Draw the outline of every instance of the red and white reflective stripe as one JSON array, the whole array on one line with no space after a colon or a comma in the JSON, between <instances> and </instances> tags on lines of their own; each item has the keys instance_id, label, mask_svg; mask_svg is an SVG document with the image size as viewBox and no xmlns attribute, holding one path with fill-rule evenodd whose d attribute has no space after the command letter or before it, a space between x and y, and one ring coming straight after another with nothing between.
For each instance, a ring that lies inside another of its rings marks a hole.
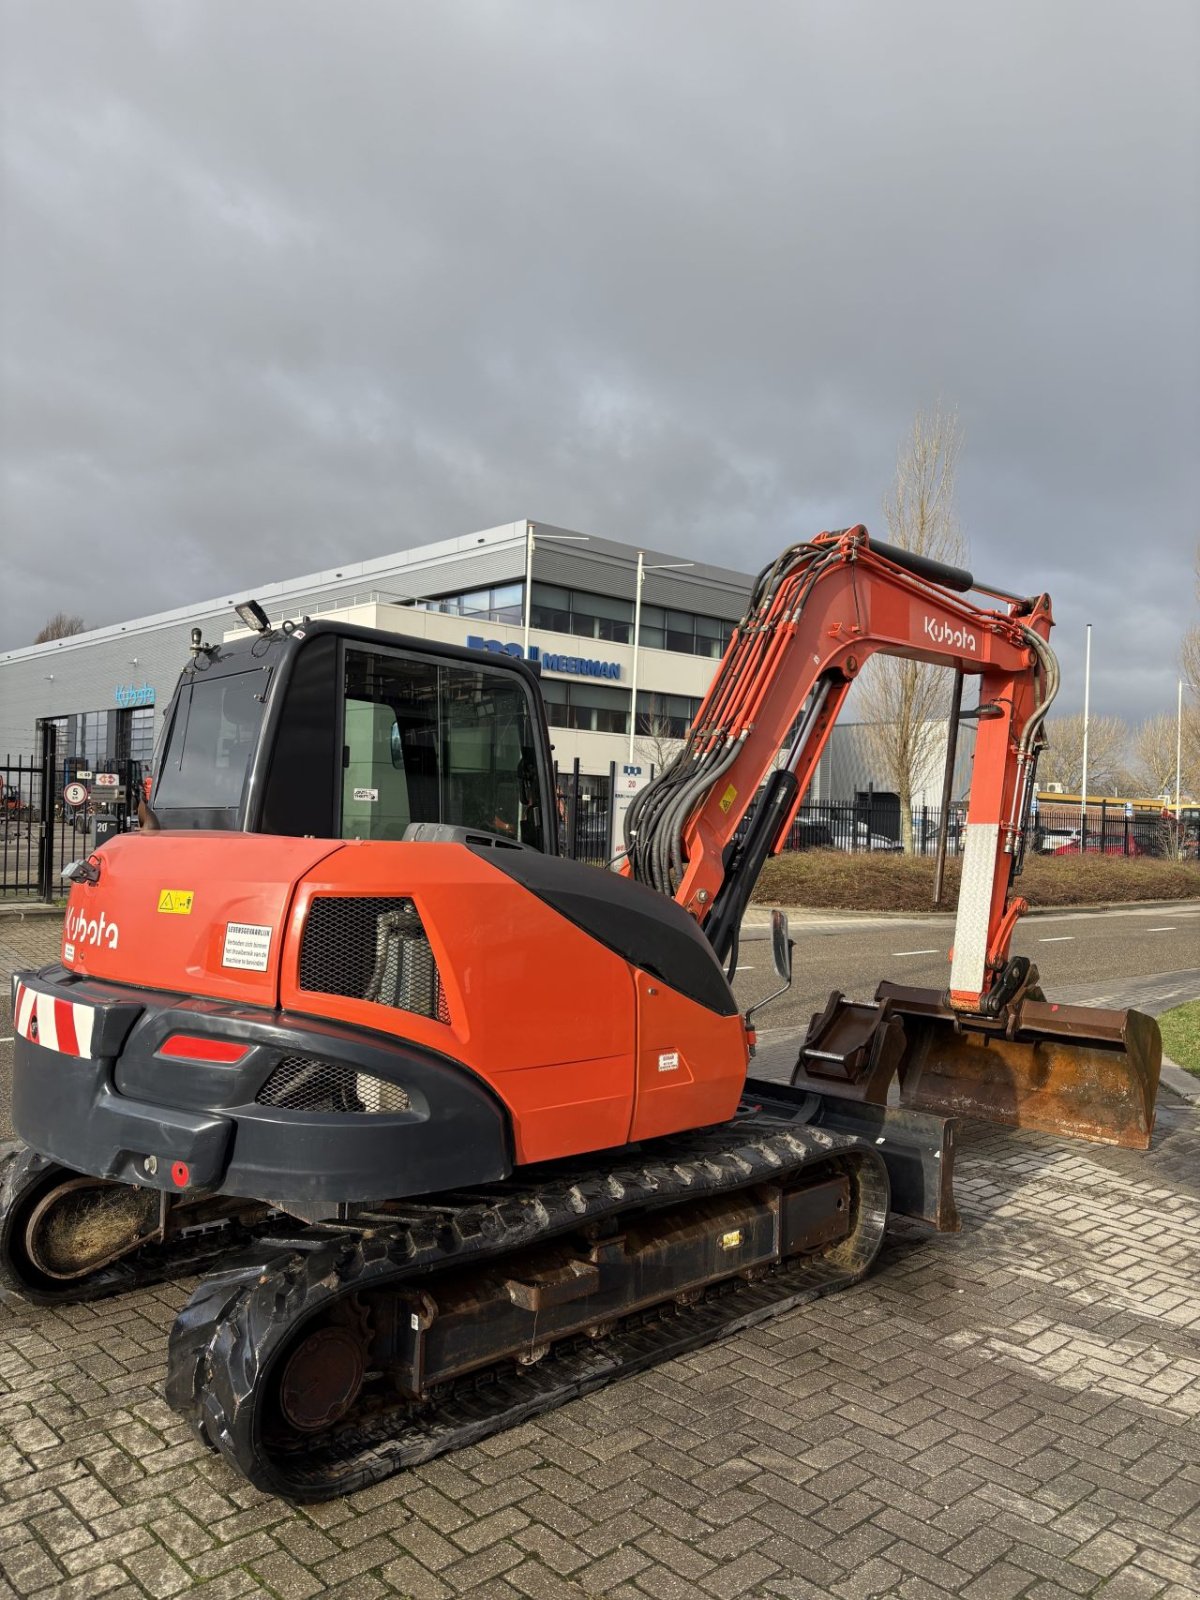
<instances>
[{"instance_id":1,"label":"red and white reflective stripe","mask_svg":"<svg viewBox=\"0 0 1200 1600\"><path fill-rule=\"evenodd\" d=\"M15 1028L18 1035L51 1050L85 1059L92 1059L92 1041L96 1011L91 1005L60 999L18 983L15 1012Z\"/></svg>"}]
</instances>

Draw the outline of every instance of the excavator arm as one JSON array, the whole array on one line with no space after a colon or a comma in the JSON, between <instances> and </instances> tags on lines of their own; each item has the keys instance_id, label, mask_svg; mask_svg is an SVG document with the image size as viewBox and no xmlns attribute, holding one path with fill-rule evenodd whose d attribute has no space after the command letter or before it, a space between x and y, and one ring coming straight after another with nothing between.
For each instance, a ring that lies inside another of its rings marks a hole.
<instances>
[{"instance_id":1,"label":"excavator arm","mask_svg":"<svg viewBox=\"0 0 1200 1600\"><path fill-rule=\"evenodd\" d=\"M1120 1013L1073 1010L1067 1029L1057 1029L1029 961L1008 952L1025 901L1010 892L1023 855L1043 724L1059 683L1058 665L1048 642L1053 619L1048 595L1024 597L978 583L969 572L872 541L862 525L791 547L759 575L747 610L676 759L629 807L624 871L674 898L699 921L720 959L734 969L740 922L764 861L781 850L855 678L871 655L878 652L952 668L956 676L955 716L964 679L978 679L977 732L949 981L944 994L883 984L874 1006L853 1005L838 994L814 1021L794 1081L879 1100L898 1069L907 1103L1135 1145L1148 1142L1158 1070L1154 1033ZM1001 604L988 609L967 597L974 590Z\"/></svg>"}]
</instances>

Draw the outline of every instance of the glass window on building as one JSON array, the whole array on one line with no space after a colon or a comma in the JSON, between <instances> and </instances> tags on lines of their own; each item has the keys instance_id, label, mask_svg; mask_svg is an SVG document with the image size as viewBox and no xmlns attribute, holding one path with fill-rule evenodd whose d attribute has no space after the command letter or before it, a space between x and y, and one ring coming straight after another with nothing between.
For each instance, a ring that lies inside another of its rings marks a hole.
<instances>
[{"instance_id":1,"label":"glass window on building","mask_svg":"<svg viewBox=\"0 0 1200 1600\"><path fill-rule=\"evenodd\" d=\"M632 639L633 601L534 582L531 625L545 630L627 644Z\"/></svg>"},{"instance_id":2,"label":"glass window on building","mask_svg":"<svg viewBox=\"0 0 1200 1600\"><path fill-rule=\"evenodd\" d=\"M566 588L535 582L533 588L531 611L531 625L537 628L562 633L571 632L571 593Z\"/></svg>"},{"instance_id":3,"label":"glass window on building","mask_svg":"<svg viewBox=\"0 0 1200 1600\"><path fill-rule=\"evenodd\" d=\"M639 638L643 646L716 659L723 655L731 638L734 624L719 618L643 605Z\"/></svg>"},{"instance_id":4,"label":"glass window on building","mask_svg":"<svg viewBox=\"0 0 1200 1600\"><path fill-rule=\"evenodd\" d=\"M84 768L94 770L102 764L109 754L108 724L109 714L106 710L81 713L78 720L78 755Z\"/></svg>"},{"instance_id":5,"label":"glass window on building","mask_svg":"<svg viewBox=\"0 0 1200 1600\"><path fill-rule=\"evenodd\" d=\"M700 615L695 617L695 641L693 649L696 655L717 658L723 655L731 637L733 625L721 619Z\"/></svg>"},{"instance_id":6,"label":"glass window on building","mask_svg":"<svg viewBox=\"0 0 1200 1600\"><path fill-rule=\"evenodd\" d=\"M611 642L626 643L631 642L634 606L632 601L611 597L572 591L570 633L582 637L593 637Z\"/></svg>"},{"instance_id":7,"label":"glass window on building","mask_svg":"<svg viewBox=\"0 0 1200 1600\"><path fill-rule=\"evenodd\" d=\"M524 583L518 582L494 587L491 592L491 620L504 623L519 624L523 621Z\"/></svg>"},{"instance_id":8,"label":"glass window on building","mask_svg":"<svg viewBox=\"0 0 1200 1600\"><path fill-rule=\"evenodd\" d=\"M544 677L541 684L549 725L586 731L622 734L628 734L629 691L605 684L586 682L568 682Z\"/></svg>"},{"instance_id":9,"label":"glass window on building","mask_svg":"<svg viewBox=\"0 0 1200 1600\"><path fill-rule=\"evenodd\" d=\"M155 736L155 708L151 706L134 708L130 713L129 738L129 755L131 760L141 764L148 770L153 757Z\"/></svg>"},{"instance_id":10,"label":"glass window on building","mask_svg":"<svg viewBox=\"0 0 1200 1600\"><path fill-rule=\"evenodd\" d=\"M662 649L666 649L666 613L663 608L643 604L640 621L639 642L641 647Z\"/></svg>"},{"instance_id":11,"label":"glass window on building","mask_svg":"<svg viewBox=\"0 0 1200 1600\"><path fill-rule=\"evenodd\" d=\"M701 699L694 697L639 690L637 709L637 734L647 737L683 738L700 709Z\"/></svg>"},{"instance_id":12,"label":"glass window on building","mask_svg":"<svg viewBox=\"0 0 1200 1600\"><path fill-rule=\"evenodd\" d=\"M634 601L572 589L539 581L533 584L530 625L538 630L627 645L633 640ZM650 605L642 605L639 642L644 647L719 659L730 641L733 624L722 619ZM524 587L520 581L477 590L444 596L425 602L433 610L474 620L522 624Z\"/></svg>"},{"instance_id":13,"label":"glass window on building","mask_svg":"<svg viewBox=\"0 0 1200 1600\"><path fill-rule=\"evenodd\" d=\"M488 621L513 624L520 624L523 620L523 606L524 586L520 581L467 592L442 596L422 603L422 607L445 614L461 616L476 621Z\"/></svg>"}]
</instances>

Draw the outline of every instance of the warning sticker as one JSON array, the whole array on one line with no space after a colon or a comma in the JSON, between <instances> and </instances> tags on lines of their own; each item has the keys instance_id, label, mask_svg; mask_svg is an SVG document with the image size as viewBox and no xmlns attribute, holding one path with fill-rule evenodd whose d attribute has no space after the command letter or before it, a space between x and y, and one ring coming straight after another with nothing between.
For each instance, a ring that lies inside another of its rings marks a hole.
<instances>
[{"instance_id":1,"label":"warning sticker","mask_svg":"<svg viewBox=\"0 0 1200 1600\"><path fill-rule=\"evenodd\" d=\"M267 970L273 927L232 922L227 924L222 959L223 967L263 972Z\"/></svg>"},{"instance_id":2,"label":"warning sticker","mask_svg":"<svg viewBox=\"0 0 1200 1600\"><path fill-rule=\"evenodd\" d=\"M730 784L721 797L718 803L720 808L723 813L728 814L737 796L738 791L734 785Z\"/></svg>"},{"instance_id":3,"label":"warning sticker","mask_svg":"<svg viewBox=\"0 0 1200 1600\"><path fill-rule=\"evenodd\" d=\"M159 913L187 915L191 913L195 891L179 889L162 889L159 893L157 907Z\"/></svg>"},{"instance_id":4,"label":"warning sticker","mask_svg":"<svg viewBox=\"0 0 1200 1600\"><path fill-rule=\"evenodd\" d=\"M679 1066L679 1055L677 1051L659 1053L658 1062L658 1072L664 1072L677 1070Z\"/></svg>"},{"instance_id":5,"label":"warning sticker","mask_svg":"<svg viewBox=\"0 0 1200 1600\"><path fill-rule=\"evenodd\" d=\"M360 802L377 802L379 797L379 792L377 788L358 787L353 790L353 800Z\"/></svg>"}]
</instances>

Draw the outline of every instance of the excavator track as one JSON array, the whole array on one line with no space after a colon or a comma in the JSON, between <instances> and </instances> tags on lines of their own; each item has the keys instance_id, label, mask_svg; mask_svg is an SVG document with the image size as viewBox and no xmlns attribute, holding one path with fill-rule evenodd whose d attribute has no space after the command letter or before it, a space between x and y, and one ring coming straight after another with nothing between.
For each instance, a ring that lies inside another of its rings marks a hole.
<instances>
[{"instance_id":1,"label":"excavator track","mask_svg":"<svg viewBox=\"0 0 1200 1600\"><path fill-rule=\"evenodd\" d=\"M860 1139L751 1112L726 1126L529 1173L524 1180L359 1214L351 1223L321 1224L256 1249L204 1282L178 1317L170 1339L167 1398L200 1438L258 1487L300 1502L341 1495L520 1422L597 1388L857 1281L869 1269L883 1238L889 1207L889 1176L879 1151ZM773 1230L774 1246L754 1249Z\"/></svg>"},{"instance_id":2,"label":"excavator track","mask_svg":"<svg viewBox=\"0 0 1200 1600\"><path fill-rule=\"evenodd\" d=\"M118 1233L109 1240L115 1253L91 1270L60 1275L45 1271L32 1245L31 1228L57 1193L75 1187L97 1196L111 1194L126 1205L143 1196L156 1217L160 1208L157 1191L86 1179L15 1140L0 1145L0 1296L10 1293L31 1304L54 1305L92 1301L178 1277L202 1273L252 1241L295 1230L296 1222L253 1200L238 1204L204 1201L172 1208L170 1233L164 1238L156 1235L141 1243L119 1237L121 1216L113 1218Z\"/></svg>"}]
</instances>

